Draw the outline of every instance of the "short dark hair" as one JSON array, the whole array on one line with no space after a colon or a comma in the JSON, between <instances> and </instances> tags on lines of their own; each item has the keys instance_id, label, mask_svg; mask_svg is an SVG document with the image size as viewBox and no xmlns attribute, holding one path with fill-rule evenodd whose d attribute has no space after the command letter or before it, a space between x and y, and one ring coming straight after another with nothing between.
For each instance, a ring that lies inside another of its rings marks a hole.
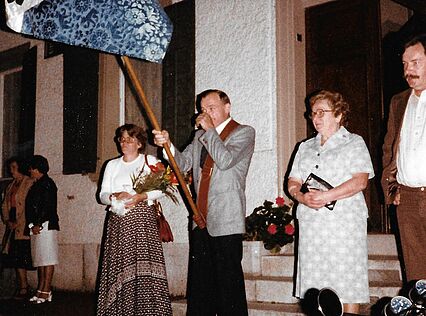
<instances>
[{"instance_id":1,"label":"short dark hair","mask_svg":"<svg viewBox=\"0 0 426 316\"><path fill-rule=\"evenodd\" d=\"M29 161L29 167L32 169L37 169L40 173L45 174L47 174L49 170L49 165L48 160L44 157L40 155L34 155Z\"/></svg>"},{"instance_id":2,"label":"short dark hair","mask_svg":"<svg viewBox=\"0 0 426 316\"><path fill-rule=\"evenodd\" d=\"M342 117L340 123L341 126L347 126L349 119L350 107L349 105L340 93L326 90L320 90L309 99L310 110L312 111L312 107L317 101L321 100L325 100L329 103L330 107L333 112L334 116L336 117L342 113Z\"/></svg>"},{"instance_id":3,"label":"short dark hair","mask_svg":"<svg viewBox=\"0 0 426 316\"><path fill-rule=\"evenodd\" d=\"M128 135L135 138L140 142L141 146L138 150L139 153L142 153L145 149L147 141L147 134L145 130L141 127L137 125L128 123L117 128L116 133L115 139L118 143L118 139L122 136L125 131L127 131Z\"/></svg>"},{"instance_id":4,"label":"short dark hair","mask_svg":"<svg viewBox=\"0 0 426 316\"><path fill-rule=\"evenodd\" d=\"M6 162L6 164L10 169L10 165L14 162L17 164L18 168L18 172L24 175L27 175L28 173L28 162L23 159L17 156L12 156L14 157L10 157Z\"/></svg>"},{"instance_id":5,"label":"short dark hair","mask_svg":"<svg viewBox=\"0 0 426 316\"><path fill-rule=\"evenodd\" d=\"M421 44L423 46L425 55L426 55L426 33L422 34L419 34L412 37L404 44L404 51L408 48L417 44Z\"/></svg>"},{"instance_id":6,"label":"short dark hair","mask_svg":"<svg viewBox=\"0 0 426 316\"><path fill-rule=\"evenodd\" d=\"M207 96L211 94L216 93L219 97L223 104L231 104L230 100L228 96L224 91L216 89L207 89L209 90L205 90L197 95L196 102L196 107L199 112L201 112L201 100Z\"/></svg>"}]
</instances>

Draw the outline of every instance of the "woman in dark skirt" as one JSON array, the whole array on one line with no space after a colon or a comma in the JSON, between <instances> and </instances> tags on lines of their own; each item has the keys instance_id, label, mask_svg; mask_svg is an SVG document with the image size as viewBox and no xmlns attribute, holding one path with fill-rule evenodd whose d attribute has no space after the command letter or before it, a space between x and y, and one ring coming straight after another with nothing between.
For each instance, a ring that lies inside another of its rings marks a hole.
<instances>
[{"instance_id":1,"label":"woman in dark skirt","mask_svg":"<svg viewBox=\"0 0 426 316\"><path fill-rule=\"evenodd\" d=\"M163 316L172 315L163 251L156 220L156 213L152 202L163 195L161 191L153 191L136 194L132 189L131 175L151 173L149 165L155 165L158 161L156 157L142 154L146 143L146 134L138 125L126 124L117 129L116 138L120 146L122 156L108 162L104 175L100 195L100 199L103 204L109 205L109 210L106 234L104 244L99 283L99 293L97 305L97 315L126 315Z\"/></svg>"},{"instance_id":2,"label":"woman in dark skirt","mask_svg":"<svg viewBox=\"0 0 426 316\"><path fill-rule=\"evenodd\" d=\"M2 206L2 218L7 227L6 234L9 236L4 254L3 259L3 267L15 268L18 282L18 288L13 299L25 299L28 295L27 270L33 270L31 257L30 242L30 238L24 234L26 220L25 213L25 200L28 192L34 181L26 175L27 171L23 161L15 157L8 159L8 166L13 179L5 191L5 195Z\"/></svg>"}]
</instances>

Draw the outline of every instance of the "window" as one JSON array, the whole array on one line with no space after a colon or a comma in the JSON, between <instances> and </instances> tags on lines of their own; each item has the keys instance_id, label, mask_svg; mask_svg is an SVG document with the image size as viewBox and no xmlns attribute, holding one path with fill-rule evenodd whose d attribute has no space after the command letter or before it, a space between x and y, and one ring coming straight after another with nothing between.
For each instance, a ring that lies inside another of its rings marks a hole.
<instances>
[{"instance_id":1,"label":"window","mask_svg":"<svg viewBox=\"0 0 426 316\"><path fill-rule=\"evenodd\" d=\"M97 142L98 98L99 54L97 51L78 47L67 46L64 49L64 115L63 174L69 174L88 173L96 171L97 157Z\"/></svg>"},{"instance_id":2,"label":"window","mask_svg":"<svg viewBox=\"0 0 426 316\"><path fill-rule=\"evenodd\" d=\"M36 69L37 47L29 48L29 43L0 53L1 66L0 71L0 128L2 131L2 140L0 144L2 178L8 176L4 162L9 158L13 156L18 156L22 158L28 158L34 154L35 104L36 80Z\"/></svg>"}]
</instances>

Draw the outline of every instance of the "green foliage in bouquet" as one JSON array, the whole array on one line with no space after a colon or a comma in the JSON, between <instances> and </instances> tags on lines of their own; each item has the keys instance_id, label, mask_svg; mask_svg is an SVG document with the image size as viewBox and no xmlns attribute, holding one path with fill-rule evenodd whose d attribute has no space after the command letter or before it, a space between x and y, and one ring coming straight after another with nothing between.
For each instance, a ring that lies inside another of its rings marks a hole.
<instances>
[{"instance_id":1,"label":"green foliage in bouquet","mask_svg":"<svg viewBox=\"0 0 426 316\"><path fill-rule=\"evenodd\" d=\"M244 236L244 240L251 241L263 241L265 249L269 250L273 253L279 252L283 246L293 242L295 229L292 224L293 218L292 213L292 206L286 205L283 197L277 197L275 203L267 200L260 206L255 208L251 215L246 217L246 233Z\"/></svg>"}]
</instances>

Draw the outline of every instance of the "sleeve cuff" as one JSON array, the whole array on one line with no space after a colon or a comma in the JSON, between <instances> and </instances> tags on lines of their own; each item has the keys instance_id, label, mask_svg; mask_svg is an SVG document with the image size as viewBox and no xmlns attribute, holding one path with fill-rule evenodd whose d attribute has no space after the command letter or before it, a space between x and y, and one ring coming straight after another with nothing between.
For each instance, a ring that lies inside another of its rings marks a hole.
<instances>
[{"instance_id":1,"label":"sleeve cuff","mask_svg":"<svg viewBox=\"0 0 426 316\"><path fill-rule=\"evenodd\" d=\"M175 156L175 148L173 144L171 144L170 147L170 151L173 156ZM169 158L165 149L163 149L163 157L167 160L169 160Z\"/></svg>"}]
</instances>

